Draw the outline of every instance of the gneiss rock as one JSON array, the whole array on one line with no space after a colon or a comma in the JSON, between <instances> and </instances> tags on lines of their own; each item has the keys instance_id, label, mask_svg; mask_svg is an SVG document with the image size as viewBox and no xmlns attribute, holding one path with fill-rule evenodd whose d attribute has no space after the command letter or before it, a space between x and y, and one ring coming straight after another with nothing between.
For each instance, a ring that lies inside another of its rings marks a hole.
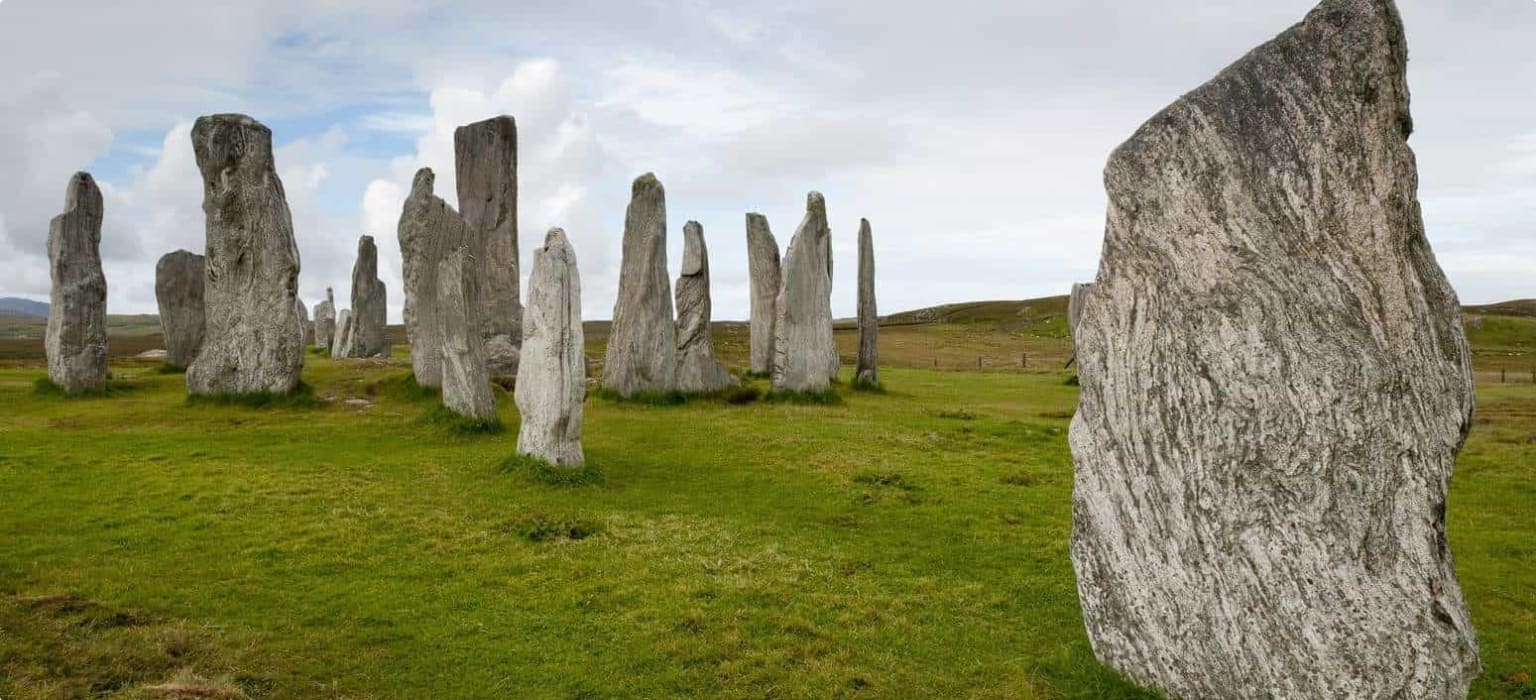
<instances>
[{"instance_id":1,"label":"gneiss rock","mask_svg":"<svg viewBox=\"0 0 1536 700\"><path fill-rule=\"evenodd\" d=\"M454 136L458 203L481 267L479 278L481 308L476 310L485 342L489 369L492 375L517 375L522 309L519 298L519 262L517 204L517 133L515 120L509 116L498 117L457 128Z\"/></svg>"},{"instance_id":2,"label":"gneiss rock","mask_svg":"<svg viewBox=\"0 0 1536 700\"><path fill-rule=\"evenodd\" d=\"M543 247L535 251L523 324L522 358L514 392L521 418L517 449L519 454L532 456L560 466L580 466L584 461L581 439L582 435L586 368L581 310L580 280L576 257L562 229L549 230Z\"/></svg>"},{"instance_id":3,"label":"gneiss rock","mask_svg":"<svg viewBox=\"0 0 1536 700\"><path fill-rule=\"evenodd\" d=\"M1472 379L1456 299L1425 241L1411 149L1404 33L1390 0L1327 0L1306 19L1154 117L1112 155L1105 173L1109 210L1101 265L1077 329L1082 395L1070 435L1076 466L1072 552L1087 630L1098 658L1127 676L1176 696L1194 698L1463 698L1479 669L1475 638L1444 536L1448 479L1473 415Z\"/></svg>"},{"instance_id":4,"label":"gneiss rock","mask_svg":"<svg viewBox=\"0 0 1536 700\"><path fill-rule=\"evenodd\" d=\"M329 350L336 331L336 313L333 290L327 287L327 300L316 305L314 313L314 323L315 347L324 350Z\"/></svg>"},{"instance_id":5,"label":"gneiss rock","mask_svg":"<svg viewBox=\"0 0 1536 700\"><path fill-rule=\"evenodd\" d=\"M306 348L311 338L311 328L308 309L302 298L295 297L295 313L298 317L302 336L301 342Z\"/></svg>"},{"instance_id":6,"label":"gneiss rock","mask_svg":"<svg viewBox=\"0 0 1536 700\"><path fill-rule=\"evenodd\" d=\"M470 253L467 244L449 253L439 262L435 282L437 286L436 307L437 321L432 326L438 334L437 346L442 354L441 371L443 404L458 415L481 420L494 420L497 416L495 402L486 365L484 345L477 323L476 311L479 307L478 277L483 267Z\"/></svg>"},{"instance_id":7,"label":"gneiss rock","mask_svg":"<svg viewBox=\"0 0 1536 700\"><path fill-rule=\"evenodd\" d=\"M422 168L415 175L411 192L404 204L398 230L404 286L404 319L408 336L415 379L422 387L440 387L442 382L442 350L437 344L442 332L437 327L436 297L438 264L451 252L469 243L468 230L463 218L443 200L433 194L434 174L429 168Z\"/></svg>"},{"instance_id":8,"label":"gneiss rock","mask_svg":"<svg viewBox=\"0 0 1536 700\"><path fill-rule=\"evenodd\" d=\"M354 323L353 315L349 309L344 309L340 311L336 327L336 331L331 344L330 351L332 359L342 359L353 357L351 353L353 345Z\"/></svg>"},{"instance_id":9,"label":"gneiss rock","mask_svg":"<svg viewBox=\"0 0 1536 700\"><path fill-rule=\"evenodd\" d=\"M836 374L838 358L833 337L833 322L830 304L831 278L830 247L830 230L827 223L824 199L819 192L811 192L808 196L806 214L785 252L782 268L782 283L776 303L775 354L772 385L777 391L825 391Z\"/></svg>"},{"instance_id":10,"label":"gneiss rock","mask_svg":"<svg viewBox=\"0 0 1536 700\"><path fill-rule=\"evenodd\" d=\"M746 217L747 245L749 258L750 298L750 371L760 375L770 375L773 369L776 310L776 302L781 284L779 248L770 230L765 216L750 212Z\"/></svg>"},{"instance_id":11,"label":"gneiss rock","mask_svg":"<svg viewBox=\"0 0 1536 700\"><path fill-rule=\"evenodd\" d=\"M701 225L693 220L684 225L685 240L681 275L676 284L677 336L677 366L675 381L677 390L688 393L707 393L740 384L726 367L715 359L710 324L712 311L708 254Z\"/></svg>"},{"instance_id":12,"label":"gneiss rock","mask_svg":"<svg viewBox=\"0 0 1536 700\"><path fill-rule=\"evenodd\" d=\"M303 333L294 309L300 264L289 211L272 157L270 130L247 116L227 114L198 118L192 130L194 154L203 179L206 240L205 334L203 348L187 371L188 390L195 394L287 393L298 387L303 361Z\"/></svg>"},{"instance_id":13,"label":"gneiss rock","mask_svg":"<svg viewBox=\"0 0 1536 700\"><path fill-rule=\"evenodd\" d=\"M155 287L159 317L167 354L167 364L179 368L187 368L195 359L203 343L205 322L204 298L205 280L205 257L185 250L178 250L163 256L157 263Z\"/></svg>"},{"instance_id":14,"label":"gneiss rock","mask_svg":"<svg viewBox=\"0 0 1536 700\"><path fill-rule=\"evenodd\" d=\"M68 393L105 389L107 367L106 301L107 287L99 250L104 209L102 195L89 173L77 172L69 180L64 211L51 220L47 242L52 286L45 341L49 380Z\"/></svg>"},{"instance_id":15,"label":"gneiss rock","mask_svg":"<svg viewBox=\"0 0 1536 700\"><path fill-rule=\"evenodd\" d=\"M1073 283L1068 308L1069 331L1074 337L1081 319L1086 298L1093 285L1089 283Z\"/></svg>"},{"instance_id":16,"label":"gneiss rock","mask_svg":"<svg viewBox=\"0 0 1536 700\"><path fill-rule=\"evenodd\" d=\"M873 385L878 384L878 317L874 285L875 270L871 228L867 219L861 219L858 241L858 325L859 339L855 379L862 383Z\"/></svg>"},{"instance_id":17,"label":"gneiss rock","mask_svg":"<svg viewBox=\"0 0 1536 700\"><path fill-rule=\"evenodd\" d=\"M390 349L386 335L387 316L386 297L386 286L378 277L377 247L372 236L363 235L359 240L357 258L353 269L351 289L352 313L351 343L347 356L361 358L390 356Z\"/></svg>"},{"instance_id":18,"label":"gneiss rock","mask_svg":"<svg viewBox=\"0 0 1536 700\"><path fill-rule=\"evenodd\" d=\"M666 214L664 189L654 175L648 173L634 180L624 228L621 271L602 383L607 388L627 398L638 393L671 391L675 388L676 342L671 293L666 260Z\"/></svg>"}]
</instances>

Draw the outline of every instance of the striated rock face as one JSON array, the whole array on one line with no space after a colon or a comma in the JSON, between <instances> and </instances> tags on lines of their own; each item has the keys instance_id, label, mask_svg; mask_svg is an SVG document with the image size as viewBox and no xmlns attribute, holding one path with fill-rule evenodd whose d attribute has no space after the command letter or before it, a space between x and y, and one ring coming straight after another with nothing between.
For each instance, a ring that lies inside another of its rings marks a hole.
<instances>
[{"instance_id":1,"label":"striated rock face","mask_svg":"<svg viewBox=\"0 0 1536 700\"><path fill-rule=\"evenodd\" d=\"M858 381L868 384L879 384L877 346L879 329L874 284L875 270L871 228L867 219L861 219L858 240L858 289L857 293L859 342L855 377Z\"/></svg>"},{"instance_id":2,"label":"striated rock face","mask_svg":"<svg viewBox=\"0 0 1536 700\"><path fill-rule=\"evenodd\" d=\"M193 151L203 179L206 238L205 336L203 348L186 373L188 389L193 394L290 392L298 385L303 362L303 333L294 309L300 264L289 209L273 162L270 131L261 123L242 115L225 114L198 118L192 130Z\"/></svg>"},{"instance_id":3,"label":"striated rock face","mask_svg":"<svg viewBox=\"0 0 1536 700\"><path fill-rule=\"evenodd\" d=\"M473 252L481 264L479 279L481 307L478 311L491 375L517 375L522 309L519 298L519 252L517 238L517 133L515 120L509 116L498 117L457 128L455 132L456 180L459 207L474 245Z\"/></svg>"},{"instance_id":4,"label":"striated rock face","mask_svg":"<svg viewBox=\"0 0 1536 700\"><path fill-rule=\"evenodd\" d=\"M1326 0L1307 18L1157 115L1111 156L1105 175L1110 208L1099 276L1084 301L1077 337L1082 395L1070 435L1076 465L1072 554L1087 629L1098 659L1136 680L1180 697L1463 698L1479 669L1477 645L1444 534L1447 485L1473 411L1472 378L1456 300L1424 237L1410 134L1403 27L1391 0Z\"/></svg>"},{"instance_id":5,"label":"striated rock face","mask_svg":"<svg viewBox=\"0 0 1536 700\"><path fill-rule=\"evenodd\" d=\"M387 316L386 297L386 286L378 277L377 247L372 236L360 236L357 256L353 270L351 290L352 316L352 345L348 350L348 357L389 357L390 348L386 335Z\"/></svg>"},{"instance_id":6,"label":"striated rock face","mask_svg":"<svg viewBox=\"0 0 1536 700\"><path fill-rule=\"evenodd\" d=\"M1071 289L1068 307L1069 332L1075 337L1082 315L1087 295L1094 285L1091 283L1074 283Z\"/></svg>"},{"instance_id":7,"label":"striated rock face","mask_svg":"<svg viewBox=\"0 0 1536 700\"><path fill-rule=\"evenodd\" d=\"M354 329L354 320L351 311L347 309L342 309L339 315L334 336L330 347L331 357L335 359L342 359L354 357L352 353Z\"/></svg>"},{"instance_id":8,"label":"striated rock face","mask_svg":"<svg viewBox=\"0 0 1536 700\"><path fill-rule=\"evenodd\" d=\"M690 220L684 227L685 238L682 271L676 286L677 332L677 367L675 379L677 390L689 393L705 393L740 384L723 364L715 359L710 324L712 311L708 255L701 224Z\"/></svg>"},{"instance_id":9,"label":"striated rock face","mask_svg":"<svg viewBox=\"0 0 1536 700\"><path fill-rule=\"evenodd\" d=\"M314 341L317 348L328 351L334 339L336 328L336 313L333 290L327 287L327 300L316 305L314 313Z\"/></svg>"},{"instance_id":10,"label":"striated rock face","mask_svg":"<svg viewBox=\"0 0 1536 700\"><path fill-rule=\"evenodd\" d=\"M811 192L808 197L806 214L785 252L782 268L782 284L776 301L775 356L772 386L777 391L825 391L836 374L838 357L833 337L833 322L830 304L831 283L830 230L827 223L824 199L819 192Z\"/></svg>"},{"instance_id":11,"label":"striated rock face","mask_svg":"<svg viewBox=\"0 0 1536 700\"><path fill-rule=\"evenodd\" d=\"M440 388L442 350L436 345L441 334L437 328L436 296L438 263L451 252L471 242L466 224L456 211L433 193L435 177L431 169L423 168L416 173L411 193L405 201L398 229L405 297L404 316L416 382L422 386Z\"/></svg>"},{"instance_id":12,"label":"striated rock face","mask_svg":"<svg viewBox=\"0 0 1536 700\"><path fill-rule=\"evenodd\" d=\"M157 263L155 287L158 311L167 353L166 362L173 367L188 368L195 359L203 343L205 319L205 258L184 249L163 255Z\"/></svg>"},{"instance_id":13,"label":"striated rock face","mask_svg":"<svg viewBox=\"0 0 1536 700\"><path fill-rule=\"evenodd\" d=\"M748 213L746 217L747 247L749 260L750 296L750 372L761 375L770 375L773 369L776 310L776 302L781 283L779 248L770 230L766 217L756 213Z\"/></svg>"},{"instance_id":14,"label":"striated rock face","mask_svg":"<svg viewBox=\"0 0 1536 700\"><path fill-rule=\"evenodd\" d=\"M523 326L522 359L513 393L522 417L517 447L518 453L536 457L560 466L580 466L584 461L582 445L583 403L585 392L586 361L581 313L580 280L576 257L562 229L549 230L543 247L534 253Z\"/></svg>"},{"instance_id":15,"label":"striated rock face","mask_svg":"<svg viewBox=\"0 0 1536 700\"><path fill-rule=\"evenodd\" d=\"M482 420L492 420L498 416L485 360L484 344L477 323L476 309L480 308L478 280L482 267L465 244L439 260L435 277L437 322L432 326L438 335L436 345L441 353L442 400L445 406L459 415Z\"/></svg>"},{"instance_id":16,"label":"striated rock face","mask_svg":"<svg viewBox=\"0 0 1536 700\"><path fill-rule=\"evenodd\" d=\"M302 298L296 297L295 302L295 314L297 315L301 331L301 342L306 348L311 339L311 327L308 309Z\"/></svg>"},{"instance_id":17,"label":"striated rock face","mask_svg":"<svg viewBox=\"0 0 1536 700\"><path fill-rule=\"evenodd\" d=\"M77 172L69 180L64 211L51 220L47 244L50 262L51 296L45 342L49 380L68 393L104 390L107 374L106 298L107 288L99 251L104 208L101 192L89 173Z\"/></svg>"},{"instance_id":18,"label":"striated rock face","mask_svg":"<svg viewBox=\"0 0 1536 700\"><path fill-rule=\"evenodd\" d=\"M626 397L648 391L671 391L675 388L676 342L671 293L666 260L666 214L664 189L654 175L648 173L634 180L631 201L627 209L623 243L621 275L602 380L604 386Z\"/></svg>"}]
</instances>

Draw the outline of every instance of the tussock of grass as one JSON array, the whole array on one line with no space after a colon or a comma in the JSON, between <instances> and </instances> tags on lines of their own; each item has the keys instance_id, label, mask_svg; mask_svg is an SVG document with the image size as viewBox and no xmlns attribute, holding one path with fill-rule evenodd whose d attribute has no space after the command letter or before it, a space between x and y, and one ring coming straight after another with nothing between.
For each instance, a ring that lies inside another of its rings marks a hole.
<instances>
[{"instance_id":1,"label":"tussock of grass","mask_svg":"<svg viewBox=\"0 0 1536 700\"><path fill-rule=\"evenodd\" d=\"M518 454L505 459L499 468L502 473L517 474L530 481L550 486L567 487L598 485L604 483L604 475L600 468L589 462L577 467L555 465L545 460L528 455Z\"/></svg>"},{"instance_id":2,"label":"tussock of grass","mask_svg":"<svg viewBox=\"0 0 1536 700\"><path fill-rule=\"evenodd\" d=\"M488 419L479 419L467 417L456 413L439 402L427 408L419 419L422 423L439 427L456 434L465 435L492 435L501 433L506 429L499 417Z\"/></svg>"},{"instance_id":3,"label":"tussock of grass","mask_svg":"<svg viewBox=\"0 0 1536 700\"><path fill-rule=\"evenodd\" d=\"M163 363L154 371L158 374L165 375L185 375L187 368L167 363Z\"/></svg>"},{"instance_id":4,"label":"tussock of grass","mask_svg":"<svg viewBox=\"0 0 1536 700\"><path fill-rule=\"evenodd\" d=\"M884 488L893 488L909 492L921 490L918 486L905 475L895 471L864 471L857 474L852 478L854 483Z\"/></svg>"},{"instance_id":5,"label":"tussock of grass","mask_svg":"<svg viewBox=\"0 0 1536 700\"><path fill-rule=\"evenodd\" d=\"M1000 483L1013 486L1030 487L1041 484L1043 480L1037 475L1030 472L1020 471L1005 475L1000 479Z\"/></svg>"},{"instance_id":6,"label":"tussock of grass","mask_svg":"<svg viewBox=\"0 0 1536 700\"><path fill-rule=\"evenodd\" d=\"M589 392L591 396L622 404L654 406L676 406L686 404L689 400L689 396L679 391L650 391L638 392L627 397L615 390L599 385L592 388Z\"/></svg>"},{"instance_id":7,"label":"tussock of grass","mask_svg":"<svg viewBox=\"0 0 1536 700\"><path fill-rule=\"evenodd\" d=\"M945 409L939 411L935 414L938 418L950 420L971 421L975 420L978 416L974 413L964 409Z\"/></svg>"},{"instance_id":8,"label":"tussock of grass","mask_svg":"<svg viewBox=\"0 0 1536 700\"><path fill-rule=\"evenodd\" d=\"M842 397L834 388L823 391L805 391L777 390L771 391L764 397L768 403L804 405L839 405L843 403Z\"/></svg>"},{"instance_id":9,"label":"tussock of grass","mask_svg":"<svg viewBox=\"0 0 1536 700\"><path fill-rule=\"evenodd\" d=\"M1065 385L1070 386L1080 386L1079 376L1075 374L1067 378L1064 382Z\"/></svg>"},{"instance_id":10,"label":"tussock of grass","mask_svg":"<svg viewBox=\"0 0 1536 700\"><path fill-rule=\"evenodd\" d=\"M367 395L372 396L384 397L405 402L418 402L439 399L441 394L440 390L420 385L411 373L403 376L375 381L365 386L364 391Z\"/></svg>"},{"instance_id":11,"label":"tussock of grass","mask_svg":"<svg viewBox=\"0 0 1536 700\"><path fill-rule=\"evenodd\" d=\"M885 387L879 381L873 382L860 379L855 379L852 384L852 388L856 391L868 393L881 394L887 393Z\"/></svg>"},{"instance_id":12,"label":"tussock of grass","mask_svg":"<svg viewBox=\"0 0 1536 700\"><path fill-rule=\"evenodd\" d=\"M287 393L261 392L242 394L221 393L213 394L189 394L184 401L187 406L235 406L259 409L313 409L323 407L324 403L316 397L313 387L302 382L292 391Z\"/></svg>"},{"instance_id":13,"label":"tussock of grass","mask_svg":"<svg viewBox=\"0 0 1536 700\"><path fill-rule=\"evenodd\" d=\"M599 534L604 530L601 523L584 517L569 515L557 515L534 511L528 515L508 523L503 527L503 531L519 534L530 542L541 543L564 541L580 541Z\"/></svg>"},{"instance_id":14,"label":"tussock of grass","mask_svg":"<svg viewBox=\"0 0 1536 700\"><path fill-rule=\"evenodd\" d=\"M127 393L138 389L139 385L126 381L108 379L105 388L72 393L68 392L45 376L37 379L33 383L33 392L35 396L68 399L85 399L106 398Z\"/></svg>"}]
</instances>

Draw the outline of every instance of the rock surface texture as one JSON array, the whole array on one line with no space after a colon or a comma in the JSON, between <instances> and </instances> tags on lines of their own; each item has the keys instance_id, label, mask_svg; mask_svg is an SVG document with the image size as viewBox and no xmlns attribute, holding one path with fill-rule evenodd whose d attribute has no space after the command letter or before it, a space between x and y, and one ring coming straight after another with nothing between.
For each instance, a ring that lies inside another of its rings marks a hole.
<instances>
[{"instance_id":1,"label":"rock surface texture","mask_svg":"<svg viewBox=\"0 0 1536 700\"><path fill-rule=\"evenodd\" d=\"M861 219L858 237L858 279L857 302L859 340L856 365L856 380L864 384L875 385L879 384L878 371L878 345L879 321L875 293L875 267L871 228L867 219Z\"/></svg>"},{"instance_id":2,"label":"rock surface texture","mask_svg":"<svg viewBox=\"0 0 1536 700\"><path fill-rule=\"evenodd\" d=\"M833 337L833 321L830 304L831 282L830 235L823 196L812 191L807 198L807 212L785 252L782 267L782 284L776 301L775 350L772 385L775 391L826 391L839 361Z\"/></svg>"},{"instance_id":3,"label":"rock surface texture","mask_svg":"<svg viewBox=\"0 0 1536 700\"><path fill-rule=\"evenodd\" d=\"M1452 565L1445 529L1447 486L1473 412L1472 377L1457 302L1425 239L1417 196L1402 21L1391 0L1326 0L1303 21L1155 116L1112 154L1105 173L1109 204L1103 259L1077 329L1082 394L1070 434L1075 463L1073 559L1088 634L1098 659L1141 683L1187 698L1463 698L1479 669L1477 643Z\"/></svg>"},{"instance_id":4,"label":"rock surface texture","mask_svg":"<svg viewBox=\"0 0 1536 700\"><path fill-rule=\"evenodd\" d=\"M347 356L361 358L386 357L390 356L390 348L386 334L387 324L386 286L378 277L377 247L372 236L360 236L351 284L352 322L351 346Z\"/></svg>"},{"instance_id":5,"label":"rock surface texture","mask_svg":"<svg viewBox=\"0 0 1536 700\"><path fill-rule=\"evenodd\" d=\"M467 244L449 253L438 262L436 276L436 322L433 327L438 335L436 346L441 352L442 399L445 406L459 415L480 420L493 420L497 418L496 406L485 359L484 341L479 331L476 312L480 307L479 277L483 268L472 254Z\"/></svg>"},{"instance_id":6,"label":"rock surface texture","mask_svg":"<svg viewBox=\"0 0 1536 700\"><path fill-rule=\"evenodd\" d=\"M295 314L297 315L301 331L301 342L306 348L311 340L311 326L308 308L301 298L296 297L295 302Z\"/></svg>"},{"instance_id":7,"label":"rock surface texture","mask_svg":"<svg viewBox=\"0 0 1536 700\"><path fill-rule=\"evenodd\" d=\"M353 357L352 353L354 325L353 316L350 309L344 309L340 311L336 327L336 331L330 347L330 351L332 359L342 359Z\"/></svg>"},{"instance_id":8,"label":"rock surface texture","mask_svg":"<svg viewBox=\"0 0 1536 700\"><path fill-rule=\"evenodd\" d=\"M474 245L473 253L482 265L479 281L482 308L478 309L490 373L497 376L517 375L522 311L519 295L519 263L517 201L517 132L515 120L509 116L498 117L457 128L454 136L458 204Z\"/></svg>"},{"instance_id":9,"label":"rock surface texture","mask_svg":"<svg viewBox=\"0 0 1536 700\"><path fill-rule=\"evenodd\" d=\"M327 288L327 300L317 304L314 311L314 342L316 347L323 350L329 350L336 331L336 311L333 292L332 288Z\"/></svg>"},{"instance_id":10,"label":"rock surface texture","mask_svg":"<svg viewBox=\"0 0 1536 700\"><path fill-rule=\"evenodd\" d=\"M1074 283L1071 289L1068 306L1069 332L1075 337L1082 315L1087 296L1093 285L1092 283Z\"/></svg>"},{"instance_id":11,"label":"rock surface texture","mask_svg":"<svg viewBox=\"0 0 1536 700\"><path fill-rule=\"evenodd\" d=\"M272 157L272 134L263 124L243 115L225 114L198 118L192 130L193 152L203 180L206 239L205 336L202 350L187 371L188 390L195 394L287 393L298 387L303 361L303 332L294 311L300 265L289 209Z\"/></svg>"},{"instance_id":12,"label":"rock surface texture","mask_svg":"<svg viewBox=\"0 0 1536 700\"><path fill-rule=\"evenodd\" d=\"M675 289L677 317L677 368L675 377L676 389L686 393L707 393L738 385L739 381L715 357L710 325L712 311L708 255L701 224L690 220L684 227L685 237L682 270Z\"/></svg>"},{"instance_id":13,"label":"rock surface texture","mask_svg":"<svg viewBox=\"0 0 1536 700\"><path fill-rule=\"evenodd\" d=\"M45 340L49 380L68 393L102 390L106 387L107 368L106 300L107 286L101 263L100 244L104 208L102 194L91 175L79 171L69 179L64 212L51 220L47 244L50 263L51 294Z\"/></svg>"},{"instance_id":14,"label":"rock surface texture","mask_svg":"<svg viewBox=\"0 0 1536 700\"><path fill-rule=\"evenodd\" d=\"M184 250L178 250L163 256L157 263L155 287L158 310L167 355L166 363L174 367L185 369L195 360L203 342L205 318L204 294L205 282L205 260L203 256Z\"/></svg>"},{"instance_id":15,"label":"rock surface texture","mask_svg":"<svg viewBox=\"0 0 1536 700\"><path fill-rule=\"evenodd\" d=\"M634 180L624 228L621 273L602 380L605 387L626 397L645 392L665 392L675 389L676 333L673 320L673 303L666 261L666 213L664 189L654 175L648 173Z\"/></svg>"},{"instance_id":16,"label":"rock surface texture","mask_svg":"<svg viewBox=\"0 0 1536 700\"><path fill-rule=\"evenodd\" d=\"M780 251L765 216L750 212L746 217L747 245L749 261L750 293L750 372L760 375L771 375L774 362L776 303L781 284L780 263Z\"/></svg>"},{"instance_id":17,"label":"rock surface texture","mask_svg":"<svg viewBox=\"0 0 1536 700\"><path fill-rule=\"evenodd\" d=\"M404 204L398 228L399 247L401 251L404 292L404 315L415 378L419 385L436 388L442 385L442 350L437 344L442 333L437 329L436 277L440 262L450 253L469 243L467 226L460 214L433 193L435 177L431 169L423 168L416 173L411 191Z\"/></svg>"},{"instance_id":18,"label":"rock surface texture","mask_svg":"<svg viewBox=\"0 0 1536 700\"><path fill-rule=\"evenodd\" d=\"M549 230L543 248L535 250L528 290L528 302L523 320L522 361L519 368L514 394L521 416L517 449L519 454L532 456L560 466L578 467L585 461L582 447L583 403L586 387L586 363L581 313L580 280L575 254L562 229Z\"/></svg>"}]
</instances>

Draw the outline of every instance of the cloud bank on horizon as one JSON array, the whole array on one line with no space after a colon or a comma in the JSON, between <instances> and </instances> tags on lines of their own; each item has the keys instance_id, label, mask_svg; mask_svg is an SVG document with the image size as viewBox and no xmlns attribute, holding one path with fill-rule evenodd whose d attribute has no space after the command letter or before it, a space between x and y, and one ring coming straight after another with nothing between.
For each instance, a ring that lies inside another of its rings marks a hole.
<instances>
[{"instance_id":1,"label":"cloud bank on horizon","mask_svg":"<svg viewBox=\"0 0 1536 700\"><path fill-rule=\"evenodd\" d=\"M375 235L394 321L403 302L395 227L411 174L423 165L437 171L439 194L453 203L453 128L505 112L519 121L520 245L526 262L548 227L564 226L582 260L587 318L608 318L616 289L622 220L632 178L653 170L667 187L672 268L680 262L683 222L700 220L710 244L716 319L743 319L748 313L744 213L766 213L781 246L787 245L812 188L826 194L839 270L852 270L858 218L867 216L875 229L881 308L896 310L955 301L1059 295L1095 274L1103 227L1102 166L1109 152L1156 111L1306 14L1313 0L1212 4L1194 0L1045 2L1009 0L943 6L911 0L608 3L576 0L273 0L256 4L169 0L133 7L76 0L4 0L0 22L0 295L47 298L46 234L73 171L91 169L107 195L103 251L113 313L154 312L153 263L166 251L203 248L200 180L190 151L190 123L199 114L244 111L272 127L301 253L301 297L312 306L330 286L345 307L357 235ZM1536 3L1400 0L1408 32L1423 212L1438 257L1466 304L1536 296L1536 123L1536 91L1511 89L1536 72ZM838 274L833 309L841 317L854 312L854 277Z\"/></svg>"}]
</instances>

